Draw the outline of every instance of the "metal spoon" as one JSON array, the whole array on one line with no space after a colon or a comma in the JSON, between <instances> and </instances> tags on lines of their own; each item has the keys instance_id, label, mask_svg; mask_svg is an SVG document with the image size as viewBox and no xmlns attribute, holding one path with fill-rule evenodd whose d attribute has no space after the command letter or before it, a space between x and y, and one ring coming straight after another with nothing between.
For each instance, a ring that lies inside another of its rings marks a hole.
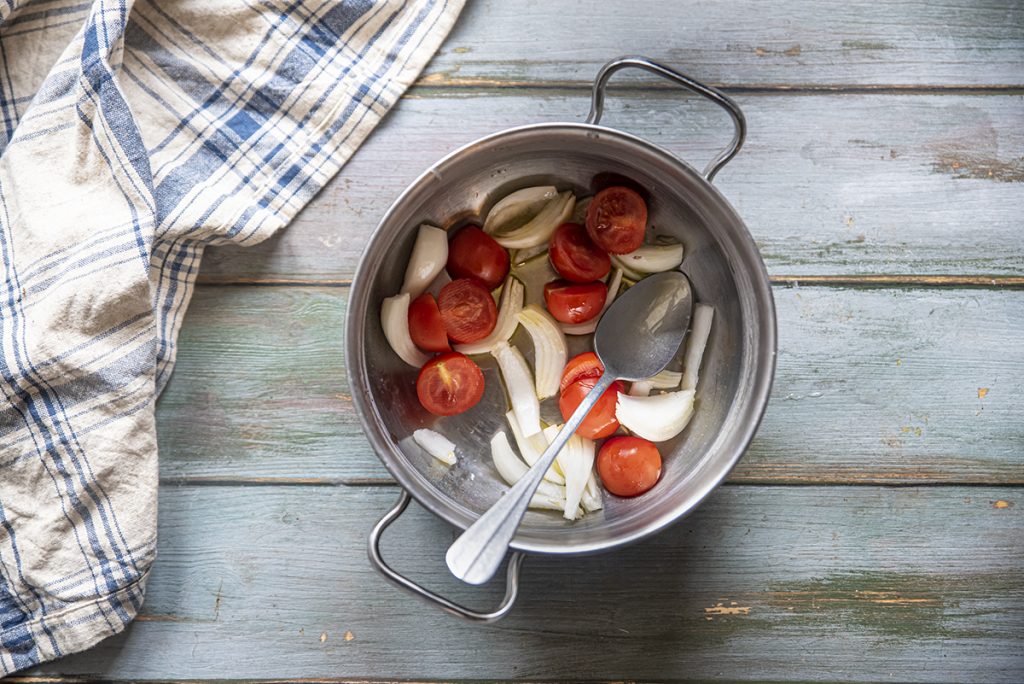
<instances>
[{"instance_id":1,"label":"metal spoon","mask_svg":"<svg viewBox=\"0 0 1024 684\"><path fill-rule=\"evenodd\" d=\"M446 554L447 566L456 577L470 584L483 584L491 578L499 566L535 491L559 452L600 397L617 378L632 381L649 378L664 369L676 356L689 324L692 306L691 288L687 276L675 271L648 276L630 288L609 307L598 324L594 339L595 352L606 370L544 453L520 480L453 543Z\"/></svg>"}]
</instances>

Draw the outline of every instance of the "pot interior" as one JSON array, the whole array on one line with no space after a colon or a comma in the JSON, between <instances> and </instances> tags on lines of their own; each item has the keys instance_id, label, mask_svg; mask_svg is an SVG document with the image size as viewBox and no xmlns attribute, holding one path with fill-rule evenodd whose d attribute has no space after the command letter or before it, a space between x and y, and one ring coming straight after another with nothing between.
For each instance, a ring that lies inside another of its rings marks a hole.
<instances>
[{"instance_id":1,"label":"pot interior","mask_svg":"<svg viewBox=\"0 0 1024 684\"><path fill-rule=\"evenodd\" d=\"M493 204L515 189L546 183L573 190L579 199L593 194L611 173L627 177L646 191L653 235L669 235L683 243L686 254L682 269L691 279L696 301L714 305L715 317L698 384L696 413L685 432L659 447L663 457L662 479L649 493L628 500L603 492L605 509L572 523L552 511L529 511L512 546L523 550L556 553L592 552L632 541L653 532L689 511L724 478L746 448L764 409L774 367L775 338L773 305L763 265L745 226L725 200L696 171L654 145L610 129L577 124L549 124L514 129L480 140L450 155L418 179L393 206L368 244L351 292L348 332L348 360L354 397L370 441L391 473L425 506L457 526L466 527L507 489L490 460L489 439L503 428L514 444L504 418L509 405L495 364L489 356L473 357L484 370L487 391L479 405L461 416L437 418L421 408L415 393L416 370L405 364L389 349L379 321L380 302L399 290L418 226L425 221L449 230L481 221ZM435 461L411 440L414 429L432 427L456 443L460 462L449 468ZM521 327L512 340L533 364L533 348ZM588 347L590 337L570 340L571 354ZM546 401L544 415L558 419L556 399Z\"/></svg>"}]
</instances>

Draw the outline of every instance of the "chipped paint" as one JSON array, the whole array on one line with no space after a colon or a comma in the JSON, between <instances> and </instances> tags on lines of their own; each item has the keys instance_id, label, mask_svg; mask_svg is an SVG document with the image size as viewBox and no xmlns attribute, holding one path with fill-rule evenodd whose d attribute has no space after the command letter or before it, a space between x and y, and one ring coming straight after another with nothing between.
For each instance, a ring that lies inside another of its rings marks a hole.
<instances>
[{"instance_id":1,"label":"chipped paint","mask_svg":"<svg viewBox=\"0 0 1024 684\"><path fill-rule=\"evenodd\" d=\"M989 392L989 388L985 387L982 387L977 389L977 395L979 399L984 399Z\"/></svg>"},{"instance_id":2,"label":"chipped paint","mask_svg":"<svg viewBox=\"0 0 1024 684\"><path fill-rule=\"evenodd\" d=\"M724 603L719 602L712 606L704 608L706 619L713 619L709 616L722 615L749 615L751 608L747 606L740 606L733 600L728 607Z\"/></svg>"},{"instance_id":3,"label":"chipped paint","mask_svg":"<svg viewBox=\"0 0 1024 684\"><path fill-rule=\"evenodd\" d=\"M349 642L355 639L355 637L354 633L350 630L346 630L343 636L344 640L344 641Z\"/></svg>"},{"instance_id":4,"label":"chipped paint","mask_svg":"<svg viewBox=\"0 0 1024 684\"><path fill-rule=\"evenodd\" d=\"M870 50L870 51L895 49L895 46L888 43L877 41L849 40L843 40L841 46L846 49L857 50Z\"/></svg>"},{"instance_id":5,"label":"chipped paint","mask_svg":"<svg viewBox=\"0 0 1024 684\"><path fill-rule=\"evenodd\" d=\"M1006 509L1011 507L1015 504L1012 502L1004 500L997 500L992 503L993 508L998 509Z\"/></svg>"},{"instance_id":6,"label":"chipped paint","mask_svg":"<svg viewBox=\"0 0 1024 684\"><path fill-rule=\"evenodd\" d=\"M319 637L320 644L321 643L325 643L328 637L328 636L326 632L322 632Z\"/></svg>"}]
</instances>

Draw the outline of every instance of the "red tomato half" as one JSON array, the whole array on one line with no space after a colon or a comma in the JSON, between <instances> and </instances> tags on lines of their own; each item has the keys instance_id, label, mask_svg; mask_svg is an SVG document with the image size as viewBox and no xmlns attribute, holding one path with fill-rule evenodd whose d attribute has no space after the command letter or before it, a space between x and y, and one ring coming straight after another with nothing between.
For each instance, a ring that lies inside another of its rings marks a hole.
<instances>
[{"instance_id":1,"label":"red tomato half","mask_svg":"<svg viewBox=\"0 0 1024 684\"><path fill-rule=\"evenodd\" d=\"M637 496L651 489L658 482L661 472L662 460L656 445L649 441L635 436L619 436L608 440L601 448L596 460L598 473L605 488L613 494L625 497Z\"/></svg>"},{"instance_id":2,"label":"red tomato half","mask_svg":"<svg viewBox=\"0 0 1024 684\"><path fill-rule=\"evenodd\" d=\"M570 359L564 368L560 383L560 391L564 391L569 385L578 380L586 378L599 378L604 372L604 367L594 352L584 352Z\"/></svg>"},{"instance_id":3,"label":"red tomato half","mask_svg":"<svg viewBox=\"0 0 1024 684\"><path fill-rule=\"evenodd\" d=\"M435 415L448 416L461 413L476 405L482 397L484 390L484 377L480 367L462 353L450 352L433 358L422 367L418 376L416 385L418 398L424 408Z\"/></svg>"},{"instance_id":4,"label":"red tomato half","mask_svg":"<svg viewBox=\"0 0 1024 684\"><path fill-rule=\"evenodd\" d=\"M616 380L605 392L590 411L576 431L577 435L590 439L598 439L609 436L618 429L619 424L615 417L617 398L618 392L625 392L624 382ZM562 393L559 400L559 407L564 420L569 418L596 383L595 378L584 378L571 383Z\"/></svg>"},{"instance_id":5,"label":"red tomato half","mask_svg":"<svg viewBox=\"0 0 1024 684\"><path fill-rule=\"evenodd\" d=\"M621 186L614 186L601 191L595 195L588 208L586 221L587 233L597 246L612 254L624 254L634 251L642 245L647 221L647 206L641 196L631 189Z\"/></svg>"},{"instance_id":6,"label":"red tomato half","mask_svg":"<svg viewBox=\"0 0 1024 684\"><path fill-rule=\"evenodd\" d=\"M546 284L544 288L544 296L547 309L555 319L564 323L574 324L586 322L599 314L603 308L607 294L607 288L602 282L597 282L582 284L572 283L562 280L557 280Z\"/></svg>"},{"instance_id":7,"label":"red tomato half","mask_svg":"<svg viewBox=\"0 0 1024 684\"><path fill-rule=\"evenodd\" d=\"M563 279L579 283L585 283L602 279L610 270L610 258L606 252L593 243L583 225L576 223L563 223L555 232L551 238L549 252L552 264Z\"/></svg>"},{"instance_id":8,"label":"red tomato half","mask_svg":"<svg viewBox=\"0 0 1024 684\"><path fill-rule=\"evenodd\" d=\"M482 339L493 331L497 320L497 307L489 291L475 279L463 278L452 281L443 287L439 295L438 302L441 317L448 337L456 343L468 343Z\"/></svg>"},{"instance_id":9,"label":"red tomato half","mask_svg":"<svg viewBox=\"0 0 1024 684\"><path fill-rule=\"evenodd\" d=\"M450 243L446 268L452 279L465 278L475 278L482 282L488 289L494 289L504 280L510 270L510 258L508 252L490 236L477 227L471 225L460 229Z\"/></svg>"},{"instance_id":10,"label":"red tomato half","mask_svg":"<svg viewBox=\"0 0 1024 684\"><path fill-rule=\"evenodd\" d=\"M451 351L441 314L435 299L430 293L424 293L411 302L408 313L408 323L410 335L415 345L424 351L435 352Z\"/></svg>"}]
</instances>

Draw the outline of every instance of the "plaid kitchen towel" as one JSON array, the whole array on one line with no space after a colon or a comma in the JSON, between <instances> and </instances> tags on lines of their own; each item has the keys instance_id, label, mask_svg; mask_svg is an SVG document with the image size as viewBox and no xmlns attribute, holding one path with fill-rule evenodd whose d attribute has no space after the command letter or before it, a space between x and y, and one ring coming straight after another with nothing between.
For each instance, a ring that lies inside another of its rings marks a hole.
<instances>
[{"instance_id":1,"label":"plaid kitchen towel","mask_svg":"<svg viewBox=\"0 0 1024 684\"><path fill-rule=\"evenodd\" d=\"M0 0L0 258L5 277L0 295L0 670L7 673L86 648L124 629L138 611L155 553L157 477L154 401L172 371L177 334L206 244L256 244L286 224L341 166L426 64L456 19L464 0L178 0Z\"/></svg>"}]
</instances>

